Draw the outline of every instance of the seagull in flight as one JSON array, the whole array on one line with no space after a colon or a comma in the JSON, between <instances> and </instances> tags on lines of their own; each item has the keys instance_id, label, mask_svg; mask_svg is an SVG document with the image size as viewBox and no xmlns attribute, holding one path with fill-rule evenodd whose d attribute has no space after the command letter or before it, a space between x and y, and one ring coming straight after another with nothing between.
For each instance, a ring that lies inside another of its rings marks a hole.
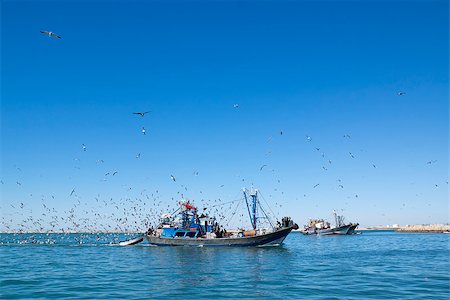
<instances>
[{"instance_id":1,"label":"seagull in flight","mask_svg":"<svg viewBox=\"0 0 450 300\"><path fill-rule=\"evenodd\" d=\"M142 117L146 116L144 115L151 112L149 111L145 111L147 112L133 112L133 114L140 115Z\"/></svg>"},{"instance_id":2,"label":"seagull in flight","mask_svg":"<svg viewBox=\"0 0 450 300\"><path fill-rule=\"evenodd\" d=\"M146 131L144 127L143 126L141 130L142 134L146 135Z\"/></svg>"},{"instance_id":3,"label":"seagull in flight","mask_svg":"<svg viewBox=\"0 0 450 300\"><path fill-rule=\"evenodd\" d=\"M398 96L402 96L406 94L405 92L401 91L400 90L397 94Z\"/></svg>"},{"instance_id":4,"label":"seagull in flight","mask_svg":"<svg viewBox=\"0 0 450 300\"><path fill-rule=\"evenodd\" d=\"M260 168L260 170L261 172L263 168L267 166L268 165L262 165Z\"/></svg>"},{"instance_id":5,"label":"seagull in flight","mask_svg":"<svg viewBox=\"0 0 450 300\"><path fill-rule=\"evenodd\" d=\"M171 181L172 179L175 183L176 182L176 178L172 175L170 175Z\"/></svg>"},{"instance_id":6,"label":"seagull in flight","mask_svg":"<svg viewBox=\"0 0 450 300\"><path fill-rule=\"evenodd\" d=\"M234 104L233 107L235 108L239 108L239 104Z\"/></svg>"},{"instance_id":7,"label":"seagull in flight","mask_svg":"<svg viewBox=\"0 0 450 300\"><path fill-rule=\"evenodd\" d=\"M47 35L50 37L53 37L61 39L62 38L58 35L50 31L40 31L40 33Z\"/></svg>"},{"instance_id":8,"label":"seagull in flight","mask_svg":"<svg viewBox=\"0 0 450 300\"><path fill-rule=\"evenodd\" d=\"M319 184L319 183L315 185L312 187L315 188L320 185Z\"/></svg>"}]
</instances>

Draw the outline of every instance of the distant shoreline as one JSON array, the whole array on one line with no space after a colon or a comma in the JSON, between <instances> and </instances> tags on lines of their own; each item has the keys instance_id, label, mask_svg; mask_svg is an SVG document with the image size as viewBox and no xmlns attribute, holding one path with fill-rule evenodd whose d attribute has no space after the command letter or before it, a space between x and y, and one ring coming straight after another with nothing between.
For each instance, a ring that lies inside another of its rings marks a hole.
<instances>
[{"instance_id":1,"label":"distant shoreline","mask_svg":"<svg viewBox=\"0 0 450 300\"><path fill-rule=\"evenodd\" d=\"M438 224L431 224L427 225L410 225L398 227L370 227L357 229L360 231L377 231L381 230L386 231L390 231L412 233L450 233L450 225Z\"/></svg>"},{"instance_id":2,"label":"distant shoreline","mask_svg":"<svg viewBox=\"0 0 450 300\"><path fill-rule=\"evenodd\" d=\"M450 233L450 225L436 224L432 224L434 225L415 225L407 226L396 229L394 229L398 232L403 232L424 233Z\"/></svg>"}]
</instances>

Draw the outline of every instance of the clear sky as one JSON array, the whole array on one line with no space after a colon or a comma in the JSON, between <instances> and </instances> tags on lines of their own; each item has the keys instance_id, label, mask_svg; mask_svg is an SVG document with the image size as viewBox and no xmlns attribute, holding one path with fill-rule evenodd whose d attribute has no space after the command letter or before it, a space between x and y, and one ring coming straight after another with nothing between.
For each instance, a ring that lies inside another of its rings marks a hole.
<instances>
[{"instance_id":1,"label":"clear sky","mask_svg":"<svg viewBox=\"0 0 450 300\"><path fill-rule=\"evenodd\" d=\"M39 216L43 203L60 211L68 210L79 201L88 207L95 204L95 198L134 199L156 193L163 205L175 205L182 194L198 204L200 199L228 201L236 199L242 187L257 187L279 216L290 215L302 226L311 217L330 218L333 209L342 210L347 220L365 225L449 222L448 180L449 98L449 1L134 1L1 1L1 208L3 220L20 221L25 214L17 212L21 203L30 215ZM41 30L53 31L63 38L59 39L40 34ZM131 114L137 111L152 111L143 117Z\"/></svg>"}]
</instances>

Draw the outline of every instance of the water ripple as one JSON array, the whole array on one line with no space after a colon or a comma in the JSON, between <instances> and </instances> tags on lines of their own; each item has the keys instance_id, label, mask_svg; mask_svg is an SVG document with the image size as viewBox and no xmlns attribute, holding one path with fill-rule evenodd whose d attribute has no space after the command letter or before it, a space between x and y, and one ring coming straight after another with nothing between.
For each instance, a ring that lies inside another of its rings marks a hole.
<instances>
[{"instance_id":1,"label":"water ripple","mask_svg":"<svg viewBox=\"0 0 450 300\"><path fill-rule=\"evenodd\" d=\"M232 248L150 247L143 245L128 247L109 247L112 240L116 241L124 238L117 235L96 235L50 236L28 235L15 236L0 234L0 299L34 298L39 299L93 299L116 298L146 299L213 298L254 299L290 298L297 299L449 299L449 276L449 236L436 234L369 233L350 237L313 237L292 233L282 247L252 248ZM40 242L52 239L52 243ZM23 244L23 240L35 242Z\"/></svg>"}]
</instances>

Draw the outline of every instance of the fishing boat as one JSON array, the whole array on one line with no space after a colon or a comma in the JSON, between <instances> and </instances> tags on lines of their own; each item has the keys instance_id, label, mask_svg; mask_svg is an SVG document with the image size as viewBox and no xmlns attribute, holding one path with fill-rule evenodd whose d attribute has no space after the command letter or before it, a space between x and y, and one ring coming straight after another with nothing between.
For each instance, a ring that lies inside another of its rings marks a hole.
<instances>
[{"instance_id":1,"label":"fishing boat","mask_svg":"<svg viewBox=\"0 0 450 300\"><path fill-rule=\"evenodd\" d=\"M333 214L335 219L336 226L331 226L330 223L322 219L310 219L308 225L304 226L302 233L306 235L348 235L355 234L355 230L359 223L351 223L345 224L344 217L339 215L334 210Z\"/></svg>"},{"instance_id":2,"label":"fishing boat","mask_svg":"<svg viewBox=\"0 0 450 300\"><path fill-rule=\"evenodd\" d=\"M159 246L239 246L243 247L254 246L280 245L293 229L298 229L298 225L293 222L290 217L285 217L275 225L271 221L261 205L258 198L258 190L252 189L243 189L243 195L242 200L246 203L251 225L251 229L227 230L217 222L216 217L211 217L206 213L199 213L198 209L189 201L185 200L180 202L177 215L171 214L162 215L160 224L156 229L150 228L146 234L146 237L149 244ZM258 227L261 219L267 220L270 225L267 229Z\"/></svg>"}]
</instances>

